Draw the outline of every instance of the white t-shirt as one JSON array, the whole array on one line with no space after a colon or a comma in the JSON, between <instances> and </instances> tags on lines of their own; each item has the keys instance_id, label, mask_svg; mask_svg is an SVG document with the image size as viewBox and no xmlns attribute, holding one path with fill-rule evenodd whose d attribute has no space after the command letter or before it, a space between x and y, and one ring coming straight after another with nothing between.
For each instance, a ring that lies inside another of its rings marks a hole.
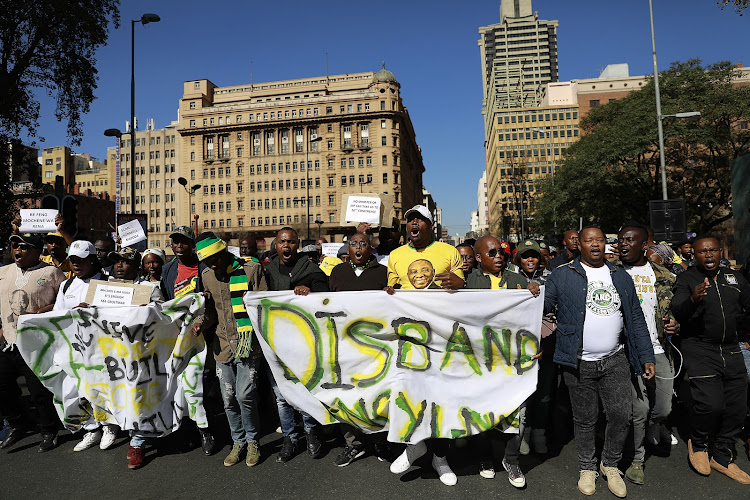
<instances>
[{"instance_id":1,"label":"white t-shirt","mask_svg":"<svg viewBox=\"0 0 750 500\"><path fill-rule=\"evenodd\" d=\"M639 300L648 328L655 354L665 353L658 339L656 321L661 321L661 318L656 318L657 297L656 293L655 284L656 278L653 269L649 263L642 266L625 267L628 274L632 277Z\"/></svg>"},{"instance_id":2,"label":"white t-shirt","mask_svg":"<svg viewBox=\"0 0 750 500\"><path fill-rule=\"evenodd\" d=\"M54 307L54 310L65 310L74 308L86 300L89 284L92 279L99 280L106 280L106 277L103 278L101 272L99 272L90 278L83 280L74 276L71 280L70 284L66 290L64 290L65 286L68 282L66 281L61 284L58 291Z\"/></svg>"},{"instance_id":3,"label":"white t-shirt","mask_svg":"<svg viewBox=\"0 0 750 500\"><path fill-rule=\"evenodd\" d=\"M583 347L581 359L587 361L594 361L602 359L620 350L623 346L620 340L623 327L623 319L621 309L621 299L612 281L609 268L605 265L596 269L581 263L586 273L588 282L586 300L586 311L583 332Z\"/></svg>"}]
</instances>

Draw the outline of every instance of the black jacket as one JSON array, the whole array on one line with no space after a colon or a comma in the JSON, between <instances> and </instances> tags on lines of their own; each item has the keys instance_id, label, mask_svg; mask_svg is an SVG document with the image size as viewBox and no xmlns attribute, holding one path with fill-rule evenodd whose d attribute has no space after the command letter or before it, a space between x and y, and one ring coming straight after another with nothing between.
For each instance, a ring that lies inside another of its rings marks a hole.
<instances>
[{"instance_id":1,"label":"black jacket","mask_svg":"<svg viewBox=\"0 0 750 500\"><path fill-rule=\"evenodd\" d=\"M358 277L349 263L343 263L334 267L329 278L329 290L335 292L342 291L383 290L387 285L388 280L387 275L387 268L373 260Z\"/></svg>"},{"instance_id":2,"label":"black jacket","mask_svg":"<svg viewBox=\"0 0 750 500\"><path fill-rule=\"evenodd\" d=\"M270 262L265 270L269 290L275 291L288 290L292 290L297 286L306 286L313 292L325 292L329 291L328 284L328 278L318 266L307 259L304 255L300 255L290 274L282 274L279 268L280 259L277 254Z\"/></svg>"},{"instance_id":3,"label":"black jacket","mask_svg":"<svg viewBox=\"0 0 750 500\"><path fill-rule=\"evenodd\" d=\"M680 323L680 338L695 338L699 340L716 344L736 344L738 340L737 324L744 310L750 310L750 285L741 273L724 268L720 268L715 280L708 278L711 285L707 290L707 294L696 304L692 303L691 296L696 286L702 282L707 276L703 270L697 267L692 267L677 276L671 308L676 320Z\"/></svg>"}]
</instances>

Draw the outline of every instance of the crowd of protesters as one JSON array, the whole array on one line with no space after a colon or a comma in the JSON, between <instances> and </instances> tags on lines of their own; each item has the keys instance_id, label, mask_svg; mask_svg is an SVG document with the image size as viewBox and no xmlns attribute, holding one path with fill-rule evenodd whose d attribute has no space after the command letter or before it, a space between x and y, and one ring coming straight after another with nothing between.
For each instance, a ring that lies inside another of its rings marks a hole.
<instances>
[{"instance_id":1,"label":"crowd of protesters","mask_svg":"<svg viewBox=\"0 0 750 500\"><path fill-rule=\"evenodd\" d=\"M73 240L58 217L58 231L44 235L15 232L10 238L12 263L0 268L0 410L3 420L0 448L8 450L35 430L28 422L38 421L40 453L54 449L61 426L50 394L14 347L19 316L85 307L90 280L121 280L153 287L148 302L159 303L197 292L207 296L205 313L193 321L192 332L205 337L214 357L204 374L205 384L218 383L232 445L223 465L256 465L260 459L261 416L272 416L261 405L259 386L270 384L283 440L276 461L287 462L306 449L312 459L323 456L322 426L308 415L300 413L285 400L266 363L241 298L248 291L289 290L298 295L320 292L379 290L392 294L399 289L524 289L538 297L544 285L544 299L537 390L519 409L519 433L509 435L490 431L467 438L479 474L487 479L496 476L490 440L506 440L502 466L511 485L521 489L527 482L518 457L533 452L544 457L563 437L566 425L554 422L553 408L560 405L570 411L578 456L578 490L592 496L600 474L613 494L624 498L628 492L623 477L635 484L645 484L646 449L677 444L677 425L685 425L690 467L705 477L715 470L743 484L750 484L750 477L736 465L739 439L749 447L747 393L750 368L750 288L747 265L739 272L730 267L717 237L701 235L673 246L655 241L652 228L627 220L611 242L598 226L566 231L559 249L543 241L528 238L513 245L489 235L454 246L435 240L433 215L421 204L405 212L405 220L379 229L376 237L369 224L360 224L335 257L322 254L323 238L302 248L296 230L286 227L279 229L268 253L258 254L257 240L251 233L240 238L238 256L230 253L227 243L210 231L196 235L190 227L179 227L170 235L172 256L155 247L141 253L105 237L95 241ZM367 434L352 426L341 424L344 443L333 464L344 467L370 452L397 474L407 471L418 458L430 451L432 467L446 486L458 482L450 464L453 439L433 439L406 446L397 456L383 433ZM122 433L118 426L93 424L85 428L73 451L111 448ZM185 419L185 441L196 437L207 456L219 452L221 429L196 426ZM127 456L129 469L142 467L148 439L131 430ZM31 419L25 412L17 379L23 375L35 413ZM600 407L604 409L604 443L600 458L595 455Z\"/></svg>"}]
</instances>

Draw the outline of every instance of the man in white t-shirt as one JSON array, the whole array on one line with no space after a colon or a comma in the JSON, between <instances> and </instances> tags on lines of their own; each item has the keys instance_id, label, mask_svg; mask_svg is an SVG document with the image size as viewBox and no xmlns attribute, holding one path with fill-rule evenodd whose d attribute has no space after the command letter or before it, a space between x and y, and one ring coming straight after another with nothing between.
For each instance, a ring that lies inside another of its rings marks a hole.
<instances>
[{"instance_id":1,"label":"man in white t-shirt","mask_svg":"<svg viewBox=\"0 0 750 500\"><path fill-rule=\"evenodd\" d=\"M632 462L625 474L626 478L636 484L644 484L645 442L656 446L662 441L671 441L671 434L662 424L671 412L674 372L671 348L666 336L676 334L678 325L669 309L673 295L672 290L676 277L667 269L646 259L648 233L646 227L633 223L627 223L620 231L618 237L618 249L622 265L633 280L645 318L655 355L655 379L645 380L641 377L636 377L632 385L633 401L633 433L635 454Z\"/></svg>"},{"instance_id":2,"label":"man in white t-shirt","mask_svg":"<svg viewBox=\"0 0 750 500\"><path fill-rule=\"evenodd\" d=\"M594 494L597 475L595 433L600 400L604 408L607 422L604 446L599 470L606 479L611 492L621 498L627 495L626 486L617 467L627 438L632 410L630 381L632 372L646 379L654 377L654 356L652 344L632 279L625 271L606 262L604 256L606 239L602 230L594 227L583 228L579 235L580 256L553 270L546 283L545 300L545 313L557 312L556 343L554 361L562 367L563 375L570 394L574 420L574 430L579 462L579 490L586 495Z\"/></svg>"}]
</instances>

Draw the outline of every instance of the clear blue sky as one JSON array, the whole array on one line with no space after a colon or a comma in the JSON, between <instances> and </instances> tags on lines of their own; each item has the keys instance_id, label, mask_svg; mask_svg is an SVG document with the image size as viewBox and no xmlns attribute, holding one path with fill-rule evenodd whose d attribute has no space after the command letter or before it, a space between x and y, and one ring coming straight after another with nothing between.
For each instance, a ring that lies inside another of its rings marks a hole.
<instances>
[{"instance_id":1,"label":"clear blue sky","mask_svg":"<svg viewBox=\"0 0 750 500\"><path fill-rule=\"evenodd\" d=\"M426 167L423 182L443 211L443 220L451 235L468 231L470 212L476 208L476 187L484 166L481 77L477 27L499 22L499 0L397 0L363 3L347 1L307 2L288 0L284 3L251 1L209 2L190 0L122 0L122 27L111 31L108 45L98 52L99 87L90 112L83 117L85 136L75 151L103 158L111 141L101 133L108 127L123 128L129 116L130 48L130 21L149 11L161 16L162 22L136 27L136 114L142 129L147 118L154 118L157 129L176 119L183 80L206 78L221 86L249 83L251 59L254 63L254 82L324 75L326 51L331 74L378 70L383 59L402 85L402 96L412 119ZM595 77L609 63L629 63L631 75L650 74L652 69L648 0L533 0L533 7L542 19L559 20L558 36L560 81ZM709 63L724 60L750 65L747 34L750 30L750 11L742 18L731 9L719 10L715 0L653 0L660 70L666 69L672 61L700 58ZM45 147L67 144L64 126L53 119L54 102L44 99L36 146Z\"/></svg>"}]
</instances>

